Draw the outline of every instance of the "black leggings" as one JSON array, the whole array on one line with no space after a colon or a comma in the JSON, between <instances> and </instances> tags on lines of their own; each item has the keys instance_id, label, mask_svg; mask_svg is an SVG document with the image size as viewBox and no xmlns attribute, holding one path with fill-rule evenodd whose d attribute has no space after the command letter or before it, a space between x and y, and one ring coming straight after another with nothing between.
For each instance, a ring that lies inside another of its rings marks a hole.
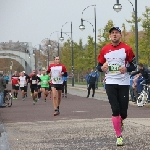
<instances>
[{"instance_id":1,"label":"black leggings","mask_svg":"<svg viewBox=\"0 0 150 150\"><path fill-rule=\"evenodd\" d=\"M120 115L122 119L128 118L127 117L127 112L129 100L129 87L128 85L124 85L110 84L106 84L106 92L108 96L109 102L111 106L112 112L112 116L118 116Z\"/></svg>"},{"instance_id":2,"label":"black leggings","mask_svg":"<svg viewBox=\"0 0 150 150\"><path fill-rule=\"evenodd\" d=\"M64 93L64 91L66 95L67 93L67 81L64 81L63 84L62 89L62 93Z\"/></svg>"},{"instance_id":3,"label":"black leggings","mask_svg":"<svg viewBox=\"0 0 150 150\"><path fill-rule=\"evenodd\" d=\"M89 84L88 91L88 95L89 97L90 93L91 88L93 91L93 95L92 93L93 97L95 93L95 83L93 84Z\"/></svg>"}]
</instances>

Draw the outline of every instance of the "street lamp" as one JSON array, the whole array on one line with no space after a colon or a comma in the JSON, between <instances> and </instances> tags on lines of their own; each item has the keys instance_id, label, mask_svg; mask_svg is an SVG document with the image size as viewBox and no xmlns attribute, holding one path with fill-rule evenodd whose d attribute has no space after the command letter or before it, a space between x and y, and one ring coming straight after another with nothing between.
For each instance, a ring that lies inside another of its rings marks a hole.
<instances>
[{"instance_id":1,"label":"street lamp","mask_svg":"<svg viewBox=\"0 0 150 150\"><path fill-rule=\"evenodd\" d=\"M61 30L61 37L59 38L61 42L62 41L64 40L64 37L62 37L62 33L66 33L64 34L69 33L71 33L71 39L70 37L71 41L71 45L72 57L72 88L74 85L74 57L73 44L72 31L72 21L71 24L71 32L62 32L62 29L64 25L68 23L67 21L62 27Z\"/></svg>"},{"instance_id":2,"label":"street lamp","mask_svg":"<svg viewBox=\"0 0 150 150\"><path fill-rule=\"evenodd\" d=\"M136 66L138 63L138 24L137 9L137 0L135 0L135 10L133 6L133 5L130 0L128 0L132 6L133 7L133 11L135 16L135 43L136 57ZM117 12L121 11L122 7L120 3L119 5L119 0L116 0L117 3L113 6L113 9Z\"/></svg>"},{"instance_id":3,"label":"street lamp","mask_svg":"<svg viewBox=\"0 0 150 150\"><path fill-rule=\"evenodd\" d=\"M82 12L82 14L83 16L83 12L88 8L92 6L93 8L94 6L94 15L95 25L95 29L93 28L93 31L95 34L95 42L94 47L95 49L94 54L95 58L94 56L95 68L97 66L97 62L96 59L97 61L96 56L96 5L89 5L91 6L87 6ZM80 24L79 29L83 31L85 29L85 25L84 27L83 23L85 21L91 24L92 26L93 27L93 26L90 22L81 18L81 26Z\"/></svg>"},{"instance_id":4,"label":"street lamp","mask_svg":"<svg viewBox=\"0 0 150 150\"><path fill-rule=\"evenodd\" d=\"M58 48L58 56L59 56L60 50L59 50L59 38L58 38L57 48ZM55 31L55 32L53 32L50 34L50 38L52 34L57 32L58 33L59 31ZM60 37L58 36L58 37Z\"/></svg>"},{"instance_id":5,"label":"street lamp","mask_svg":"<svg viewBox=\"0 0 150 150\"><path fill-rule=\"evenodd\" d=\"M116 3L117 4L114 4L113 8L116 12L120 12L122 8L122 6L123 5L119 4L119 0L117 0Z\"/></svg>"}]
</instances>

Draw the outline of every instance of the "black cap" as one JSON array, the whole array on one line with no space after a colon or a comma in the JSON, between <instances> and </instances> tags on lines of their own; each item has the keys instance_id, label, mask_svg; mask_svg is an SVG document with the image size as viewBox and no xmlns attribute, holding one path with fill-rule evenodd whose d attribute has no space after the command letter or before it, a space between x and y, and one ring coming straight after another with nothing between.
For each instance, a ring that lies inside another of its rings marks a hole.
<instances>
[{"instance_id":1,"label":"black cap","mask_svg":"<svg viewBox=\"0 0 150 150\"><path fill-rule=\"evenodd\" d=\"M110 34L113 30L118 30L121 34L121 29L120 31L119 27L112 27L109 31Z\"/></svg>"}]
</instances>

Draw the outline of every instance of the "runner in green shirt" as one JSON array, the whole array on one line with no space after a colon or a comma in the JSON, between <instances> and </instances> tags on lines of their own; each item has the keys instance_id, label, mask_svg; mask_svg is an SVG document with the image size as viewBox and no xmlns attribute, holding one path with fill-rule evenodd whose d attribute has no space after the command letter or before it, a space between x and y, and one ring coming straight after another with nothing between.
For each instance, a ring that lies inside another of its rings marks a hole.
<instances>
[{"instance_id":1,"label":"runner in green shirt","mask_svg":"<svg viewBox=\"0 0 150 150\"><path fill-rule=\"evenodd\" d=\"M50 76L46 74L46 70L44 68L42 71L42 74L40 78L41 80L41 89L46 103L46 98L48 95L49 88Z\"/></svg>"}]
</instances>

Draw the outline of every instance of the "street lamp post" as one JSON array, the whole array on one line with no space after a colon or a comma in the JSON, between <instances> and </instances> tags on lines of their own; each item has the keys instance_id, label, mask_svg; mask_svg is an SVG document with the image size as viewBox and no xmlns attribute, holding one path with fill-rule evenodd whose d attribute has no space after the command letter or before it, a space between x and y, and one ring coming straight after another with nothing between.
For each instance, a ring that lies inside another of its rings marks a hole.
<instances>
[{"instance_id":1,"label":"street lamp post","mask_svg":"<svg viewBox=\"0 0 150 150\"><path fill-rule=\"evenodd\" d=\"M94 34L95 32L95 37L94 50L94 62L95 68L97 66L97 62L96 59L97 61L96 56L96 5L89 5L91 6L87 6L82 12L82 16L83 14L83 12L88 8L92 6L93 8L94 6L94 18L95 26L93 30ZM80 24L79 29L83 31L85 28L84 24L83 26L83 21L86 21L92 25L93 28L93 25L88 21L81 18L81 26Z\"/></svg>"},{"instance_id":2,"label":"street lamp post","mask_svg":"<svg viewBox=\"0 0 150 150\"><path fill-rule=\"evenodd\" d=\"M37 67L36 62L36 54L35 50L33 50L33 54L35 58L35 71Z\"/></svg>"},{"instance_id":3,"label":"street lamp post","mask_svg":"<svg viewBox=\"0 0 150 150\"><path fill-rule=\"evenodd\" d=\"M59 50L59 38L58 38L57 49L58 49L58 57L60 53L60 50ZM53 32L50 34L50 38L52 34L57 32L58 33L59 31L55 31L55 32ZM58 36L58 37L60 37Z\"/></svg>"},{"instance_id":4,"label":"street lamp post","mask_svg":"<svg viewBox=\"0 0 150 150\"><path fill-rule=\"evenodd\" d=\"M33 49L33 54L35 57L35 68L36 70L39 66L39 64L37 67L37 60L38 60L38 64L39 62L41 66L42 63L41 62L40 56L41 58L40 54L41 56L40 51L41 53L41 45L39 44L38 44L33 47L34 51ZM38 59L37 58L36 51L36 49L37 51L36 46L39 45L39 50L38 48L39 52L39 56Z\"/></svg>"},{"instance_id":5,"label":"street lamp post","mask_svg":"<svg viewBox=\"0 0 150 150\"><path fill-rule=\"evenodd\" d=\"M128 0L132 6L133 7L133 11L135 16L135 43L136 57L136 66L138 63L138 24L137 9L137 0L135 0L135 10L133 6L133 5L130 0ZM121 11L122 7L120 3L119 5L119 0L116 0L116 3L113 7L113 9L117 12Z\"/></svg>"},{"instance_id":6,"label":"street lamp post","mask_svg":"<svg viewBox=\"0 0 150 150\"><path fill-rule=\"evenodd\" d=\"M74 85L74 57L73 44L72 30L72 21L71 24L71 32L62 32L62 29L61 30L61 34L60 41L63 41L64 39L64 37L62 37L62 33L71 33L71 45L72 59L72 88ZM64 25L68 23L67 21L62 27L63 28Z\"/></svg>"},{"instance_id":7,"label":"street lamp post","mask_svg":"<svg viewBox=\"0 0 150 150\"><path fill-rule=\"evenodd\" d=\"M47 68L49 66L50 58L50 53L49 55L51 45L50 42L50 40L48 40L48 46L47 44L48 48L48 52L47 50L48 56L48 61Z\"/></svg>"}]
</instances>

